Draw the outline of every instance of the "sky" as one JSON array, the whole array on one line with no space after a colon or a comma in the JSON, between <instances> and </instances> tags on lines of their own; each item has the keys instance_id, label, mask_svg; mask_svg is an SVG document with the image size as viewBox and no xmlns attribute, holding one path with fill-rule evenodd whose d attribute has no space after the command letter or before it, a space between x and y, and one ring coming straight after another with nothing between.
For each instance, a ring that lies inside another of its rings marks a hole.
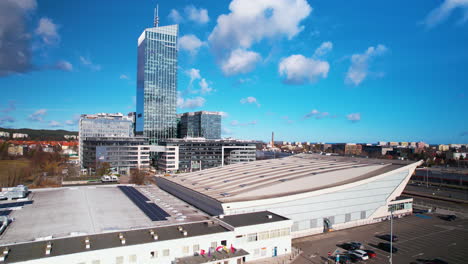
<instances>
[{"instance_id":1,"label":"sky","mask_svg":"<svg viewBox=\"0 0 468 264\"><path fill-rule=\"evenodd\" d=\"M135 112L137 39L145 28L153 27L153 8L159 4L159 26L179 24L178 89L178 113L203 110L223 112L223 136L244 139L269 140L274 130L275 140L321 142L421 141L429 143L468 143L468 0L415 0L411 1L331 0L214 0L186 1L122 0L106 1L0 0L0 127L78 130L77 122L80 114Z\"/></svg>"}]
</instances>

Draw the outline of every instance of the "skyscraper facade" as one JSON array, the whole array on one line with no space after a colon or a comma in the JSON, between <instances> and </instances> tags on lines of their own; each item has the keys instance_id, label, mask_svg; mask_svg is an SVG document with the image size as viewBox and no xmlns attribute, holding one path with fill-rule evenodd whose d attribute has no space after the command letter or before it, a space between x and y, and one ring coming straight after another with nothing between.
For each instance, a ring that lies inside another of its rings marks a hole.
<instances>
[{"instance_id":1,"label":"skyscraper facade","mask_svg":"<svg viewBox=\"0 0 468 264\"><path fill-rule=\"evenodd\" d=\"M154 27L145 29L138 40L137 88L136 127L137 134L142 134L149 139L150 144L157 144L161 139L172 138L176 137L177 128L176 119L177 89L177 60L178 50L177 46L178 36L178 25L174 25L158 27L156 22Z\"/></svg>"},{"instance_id":2,"label":"skyscraper facade","mask_svg":"<svg viewBox=\"0 0 468 264\"><path fill-rule=\"evenodd\" d=\"M199 112L191 112L185 113L180 116L180 130L179 138L190 137L202 137L208 139L221 139L221 112L197 111Z\"/></svg>"}]
</instances>

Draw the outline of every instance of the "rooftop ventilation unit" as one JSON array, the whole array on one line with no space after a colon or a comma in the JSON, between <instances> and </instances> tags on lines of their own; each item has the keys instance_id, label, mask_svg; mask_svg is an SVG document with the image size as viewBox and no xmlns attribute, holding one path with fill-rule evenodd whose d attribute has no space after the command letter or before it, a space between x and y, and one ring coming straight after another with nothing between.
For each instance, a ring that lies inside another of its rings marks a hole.
<instances>
[{"instance_id":1,"label":"rooftop ventilation unit","mask_svg":"<svg viewBox=\"0 0 468 264\"><path fill-rule=\"evenodd\" d=\"M272 219L274 217L271 215L267 215L268 220L269 219Z\"/></svg>"},{"instance_id":2,"label":"rooftop ventilation unit","mask_svg":"<svg viewBox=\"0 0 468 264\"><path fill-rule=\"evenodd\" d=\"M124 245L126 244L126 241L124 235L123 237L123 233L119 233L119 239L121 240L121 244Z\"/></svg>"},{"instance_id":3,"label":"rooftop ventilation unit","mask_svg":"<svg viewBox=\"0 0 468 264\"><path fill-rule=\"evenodd\" d=\"M153 238L153 240L158 240L158 235L153 231L155 230L150 230L150 234Z\"/></svg>"},{"instance_id":4,"label":"rooftop ventilation unit","mask_svg":"<svg viewBox=\"0 0 468 264\"><path fill-rule=\"evenodd\" d=\"M46 245L45 251L45 255L50 255L52 246L52 243L50 242L49 241Z\"/></svg>"},{"instance_id":5,"label":"rooftop ventilation unit","mask_svg":"<svg viewBox=\"0 0 468 264\"><path fill-rule=\"evenodd\" d=\"M7 257L9 252L9 248L7 247L6 246L3 250L2 254L0 256L0 262L4 262L6 258Z\"/></svg>"},{"instance_id":6,"label":"rooftop ventilation unit","mask_svg":"<svg viewBox=\"0 0 468 264\"><path fill-rule=\"evenodd\" d=\"M86 237L85 242L85 247L86 249L90 249L90 241L89 237Z\"/></svg>"}]
</instances>

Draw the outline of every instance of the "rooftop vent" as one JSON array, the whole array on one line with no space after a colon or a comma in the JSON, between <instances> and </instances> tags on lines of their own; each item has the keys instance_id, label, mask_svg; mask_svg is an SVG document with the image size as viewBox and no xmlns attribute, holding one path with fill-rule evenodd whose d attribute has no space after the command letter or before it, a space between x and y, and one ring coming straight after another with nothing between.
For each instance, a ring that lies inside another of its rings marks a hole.
<instances>
[{"instance_id":1,"label":"rooftop vent","mask_svg":"<svg viewBox=\"0 0 468 264\"><path fill-rule=\"evenodd\" d=\"M243 184L239 185L239 187L244 187L248 185L246 184Z\"/></svg>"},{"instance_id":2,"label":"rooftop vent","mask_svg":"<svg viewBox=\"0 0 468 264\"><path fill-rule=\"evenodd\" d=\"M6 257L7 257L9 252L9 248L7 247L6 246L3 250L2 254L0 254L0 262L1 262L5 261Z\"/></svg>"},{"instance_id":3,"label":"rooftop vent","mask_svg":"<svg viewBox=\"0 0 468 264\"><path fill-rule=\"evenodd\" d=\"M85 240L85 247L86 249L90 249L90 241L89 237L86 237Z\"/></svg>"},{"instance_id":4,"label":"rooftop vent","mask_svg":"<svg viewBox=\"0 0 468 264\"><path fill-rule=\"evenodd\" d=\"M228 196L230 194L228 193L221 193L220 195L224 197Z\"/></svg>"},{"instance_id":5,"label":"rooftop vent","mask_svg":"<svg viewBox=\"0 0 468 264\"><path fill-rule=\"evenodd\" d=\"M123 234L124 233L119 233L119 239L121 240L121 244L124 245L126 244L126 240Z\"/></svg>"},{"instance_id":6,"label":"rooftop vent","mask_svg":"<svg viewBox=\"0 0 468 264\"><path fill-rule=\"evenodd\" d=\"M158 240L158 235L153 231L155 230L150 230L150 232L149 230L150 234L153 238L153 240Z\"/></svg>"},{"instance_id":7,"label":"rooftop vent","mask_svg":"<svg viewBox=\"0 0 468 264\"><path fill-rule=\"evenodd\" d=\"M183 229L183 227L182 226L178 226L177 228L180 233Z\"/></svg>"},{"instance_id":8,"label":"rooftop vent","mask_svg":"<svg viewBox=\"0 0 468 264\"><path fill-rule=\"evenodd\" d=\"M49 241L46 245L45 251L45 255L50 255L52 246L52 243L50 242Z\"/></svg>"},{"instance_id":9,"label":"rooftop vent","mask_svg":"<svg viewBox=\"0 0 468 264\"><path fill-rule=\"evenodd\" d=\"M272 219L274 217L271 215L267 215L268 220L269 219Z\"/></svg>"},{"instance_id":10,"label":"rooftop vent","mask_svg":"<svg viewBox=\"0 0 468 264\"><path fill-rule=\"evenodd\" d=\"M223 219L224 217L224 215L222 214L218 216L220 217L218 218Z\"/></svg>"},{"instance_id":11,"label":"rooftop vent","mask_svg":"<svg viewBox=\"0 0 468 264\"><path fill-rule=\"evenodd\" d=\"M283 182L287 181L287 179L281 179L278 181Z\"/></svg>"},{"instance_id":12,"label":"rooftop vent","mask_svg":"<svg viewBox=\"0 0 468 264\"><path fill-rule=\"evenodd\" d=\"M225 180L222 182L226 183L230 181L231 180Z\"/></svg>"}]
</instances>

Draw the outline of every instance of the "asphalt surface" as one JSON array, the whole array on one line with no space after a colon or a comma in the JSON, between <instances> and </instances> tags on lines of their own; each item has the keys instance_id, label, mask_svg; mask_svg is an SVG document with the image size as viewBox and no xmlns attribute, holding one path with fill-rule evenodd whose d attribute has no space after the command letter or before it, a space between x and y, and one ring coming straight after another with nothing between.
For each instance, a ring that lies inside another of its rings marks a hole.
<instances>
[{"instance_id":1,"label":"asphalt surface","mask_svg":"<svg viewBox=\"0 0 468 264\"><path fill-rule=\"evenodd\" d=\"M394 243L394 247L398 248L398 252L393 254L393 263L425 263L420 260L438 258L451 263L468 263L468 219L457 218L456 220L451 222L440 219L437 214L427 214L423 215L413 215L394 220L393 225L394 234L398 237L399 241ZM364 245L365 249L371 249L377 253L377 257L366 261L361 261L361 263L389 263L389 253L376 248L375 246L381 242L387 242L375 236L390 233L390 221L385 221L379 223L307 237L293 240L293 246L301 249L303 252L292 264L300 264L327 263L327 253L338 250L343 253L347 251L337 246L338 245L347 242L355 241L360 242Z\"/></svg>"},{"instance_id":2,"label":"asphalt surface","mask_svg":"<svg viewBox=\"0 0 468 264\"><path fill-rule=\"evenodd\" d=\"M443 197L456 199L463 200L468 200L468 188L467 190L463 190L453 189L445 187L429 186L424 185L408 184L405 189L405 191L417 192L422 194L431 195L435 197Z\"/></svg>"}]
</instances>

